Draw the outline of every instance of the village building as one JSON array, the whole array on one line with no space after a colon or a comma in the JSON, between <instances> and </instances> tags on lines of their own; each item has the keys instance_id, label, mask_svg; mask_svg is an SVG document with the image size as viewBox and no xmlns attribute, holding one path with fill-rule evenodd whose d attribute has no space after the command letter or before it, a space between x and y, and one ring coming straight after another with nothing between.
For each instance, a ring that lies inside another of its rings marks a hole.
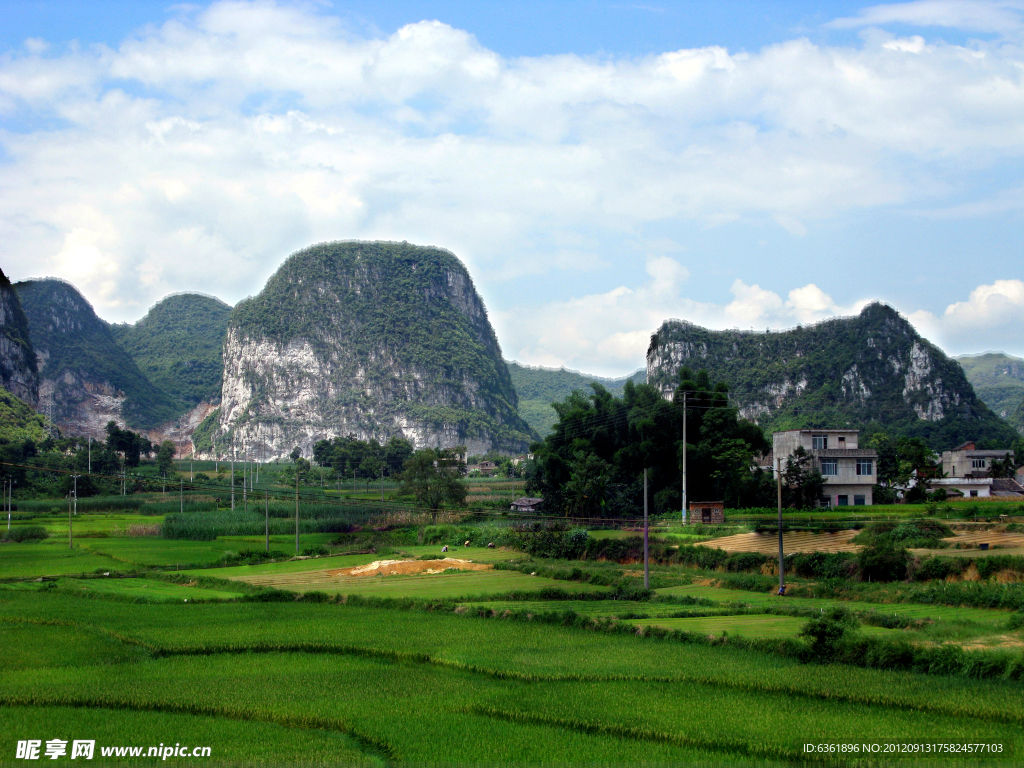
<instances>
[{"instance_id":1,"label":"village building","mask_svg":"<svg viewBox=\"0 0 1024 768\"><path fill-rule=\"evenodd\" d=\"M524 497L516 500L511 505L510 510L518 512L536 512L541 510L543 503L543 499L537 498Z\"/></svg>"},{"instance_id":2,"label":"village building","mask_svg":"<svg viewBox=\"0 0 1024 768\"><path fill-rule=\"evenodd\" d=\"M858 430L844 429L801 429L773 433L773 456L781 462L783 472L789 459L800 446L810 455L813 467L820 471L825 481L819 503L822 507L871 505L873 501L873 487L877 482L877 452L872 449L863 449L858 446Z\"/></svg>"},{"instance_id":3,"label":"village building","mask_svg":"<svg viewBox=\"0 0 1024 768\"><path fill-rule=\"evenodd\" d=\"M947 478L987 478L991 476L992 460L1002 461L1008 458L1012 460L1014 456L1013 450L978 450L974 441L968 441L950 451L943 451L942 456L942 473Z\"/></svg>"},{"instance_id":4,"label":"village building","mask_svg":"<svg viewBox=\"0 0 1024 768\"><path fill-rule=\"evenodd\" d=\"M711 501L707 502L690 502L687 520L688 524L721 524L725 522L724 511L724 501Z\"/></svg>"}]
</instances>

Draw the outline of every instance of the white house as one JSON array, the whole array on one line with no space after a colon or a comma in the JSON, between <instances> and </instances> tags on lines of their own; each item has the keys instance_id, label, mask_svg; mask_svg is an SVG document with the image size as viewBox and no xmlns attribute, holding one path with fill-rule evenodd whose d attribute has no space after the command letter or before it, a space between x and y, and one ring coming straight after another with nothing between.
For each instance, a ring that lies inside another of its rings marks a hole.
<instances>
[{"instance_id":1,"label":"white house","mask_svg":"<svg viewBox=\"0 0 1024 768\"><path fill-rule=\"evenodd\" d=\"M810 454L814 467L820 470L825 480L820 502L821 506L871 505L873 501L872 489L877 482L877 452L872 449L862 449L858 447L858 431L846 429L802 429L773 433L773 454L777 461L781 459L783 472L787 459L801 446Z\"/></svg>"}]
</instances>

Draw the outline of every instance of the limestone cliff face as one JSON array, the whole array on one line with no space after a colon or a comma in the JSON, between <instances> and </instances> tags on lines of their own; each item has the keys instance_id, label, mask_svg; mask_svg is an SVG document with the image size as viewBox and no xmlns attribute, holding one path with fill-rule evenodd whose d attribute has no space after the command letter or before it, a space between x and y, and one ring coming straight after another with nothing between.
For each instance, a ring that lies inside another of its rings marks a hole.
<instances>
[{"instance_id":1,"label":"limestone cliff face","mask_svg":"<svg viewBox=\"0 0 1024 768\"><path fill-rule=\"evenodd\" d=\"M36 353L31 342L28 322L17 293L4 273L0 269L0 386L20 399L33 406L37 405L39 384Z\"/></svg>"},{"instance_id":2,"label":"limestone cliff face","mask_svg":"<svg viewBox=\"0 0 1024 768\"><path fill-rule=\"evenodd\" d=\"M308 456L316 440L351 434L363 439L405 436L418 447L466 445L472 453L493 448L520 452L535 435L516 413L516 394L484 307L462 263L447 251L398 243L343 242L318 245L290 256L258 296L242 301L233 311L224 346L224 367L219 426L222 435L233 434L236 446L267 458L284 457L297 445Z\"/></svg>"},{"instance_id":3,"label":"limestone cliff face","mask_svg":"<svg viewBox=\"0 0 1024 768\"><path fill-rule=\"evenodd\" d=\"M106 323L97 317L90 303L70 284L55 278L20 282L14 286L24 308L38 360L39 383L39 409L44 412L52 408L53 420L64 434L105 438L105 424L113 419L121 426L145 431L156 428L176 414L168 397L144 377L128 354L116 344Z\"/></svg>"},{"instance_id":4,"label":"limestone cliff face","mask_svg":"<svg viewBox=\"0 0 1024 768\"><path fill-rule=\"evenodd\" d=\"M671 397L680 368L707 369L712 380L727 381L742 415L769 428L842 427L880 428L921 436L940 444L959 439L1010 438L1006 425L979 400L959 365L918 334L908 321L888 306L875 303L865 308L858 317L837 319L778 333L713 331L680 321L668 321L653 335L647 358L649 382Z\"/></svg>"}]
</instances>

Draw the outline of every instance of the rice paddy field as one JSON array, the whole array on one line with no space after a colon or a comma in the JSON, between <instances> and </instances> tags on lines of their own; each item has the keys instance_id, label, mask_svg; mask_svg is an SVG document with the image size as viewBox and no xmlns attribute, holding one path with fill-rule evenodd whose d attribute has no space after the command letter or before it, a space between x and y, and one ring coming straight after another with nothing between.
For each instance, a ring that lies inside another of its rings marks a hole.
<instances>
[{"instance_id":1,"label":"rice paddy field","mask_svg":"<svg viewBox=\"0 0 1024 768\"><path fill-rule=\"evenodd\" d=\"M239 535L195 540L126 535L135 515L88 513L80 529L107 535L78 539L69 551L67 538L0 545L0 764L14 763L19 740L95 740L97 764L318 765L364 766L553 764L792 765L821 757L804 751L807 744L986 744L986 753L955 754L962 764L1017 765L1024 759L1024 699L1019 678L929 674L813 662L776 651L806 642L799 633L811 618L841 604L860 617L893 615L898 627L864 619L858 631L872 637L900 637L911 643L1011 648L1024 642L1008 611L950 606L841 601L817 597L783 598L761 591L730 589L712 577L672 565L675 585L636 597L636 565L621 566L622 581L609 585L532 574L521 553L488 548L399 545L381 550L230 566L230 556L264 550L263 536ZM873 754L874 763L947 765L951 754L908 752ZM144 757L149 746L178 744L211 748L207 759ZM328 546L328 533L303 533L303 545ZM271 549L294 551L294 538L272 536ZM113 747L143 748L143 757L100 753Z\"/></svg>"}]
</instances>

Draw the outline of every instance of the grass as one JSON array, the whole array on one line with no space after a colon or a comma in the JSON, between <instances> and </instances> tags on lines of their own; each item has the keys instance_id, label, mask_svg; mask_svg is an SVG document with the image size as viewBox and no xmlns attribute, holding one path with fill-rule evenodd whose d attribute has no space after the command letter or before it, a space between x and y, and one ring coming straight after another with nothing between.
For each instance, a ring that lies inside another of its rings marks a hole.
<instances>
[{"instance_id":1,"label":"grass","mask_svg":"<svg viewBox=\"0 0 1024 768\"><path fill-rule=\"evenodd\" d=\"M1016 683L807 665L769 654L544 625L460 617L453 614L316 603L135 605L49 594L30 597L8 592L0 604L0 617L58 620L72 615L81 627L101 627L155 646L155 657L102 665L52 665L9 671L0 682L4 722L25 705L90 705L67 710L66 724L95 714L97 706L116 711L177 714L345 733L367 754L385 754L397 764L465 758L472 762L544 761L681 762L712 759L798 760L802 741L985 741L1004 744L1011 757L1021 749L1024 706ZM712 710L714 719L687 715Z\"/></svg>"},{"instance_id":2,"label":"grass","mask_svg":"<svg viewBox=\"0 0 1024 768\"><path fill-rule=\"evenodd\" d=\"M83 596L116 597L132 600L159 602L193 600L221 600L239 598L245 593L239 590L210 588L197 584L187 585L158 579L136 578L98 578L80 579L60 578L55 581L48 581L41 584L36 582L23 582L13 586L16 588L32 590L55 589Z\"/></svg>"},{"instance_id":3,"label":"grass","mask_svg":"<svg viewBox=\"0 0 1024 768\"><path fill-rule=\"evenodd\" d=\"M603 587L531 576L514 571L497 571L493 570L434 574L352 577L327 575L327 569L350 567L342 562L351 558L332 558L326 562L322 559L317 570L245 576L231 576L255 585L302 592L315 590L331 594L386 598L409 598L425 600L445 600L464 599L473 596L502 595L514 592L535 592L552 588L574 593L602 591Z\"/></svg>"},{"instance_id":4,"label":"grass","mask_svg":"<svg viewBox=\"0 0 1024 768\"><path fill-rule=\"evenodd\" d=\"M79 545L70 550L66 541L43 540L45 541L19 544L0 544L0 579L39 577L43 576L93 573L98 570L126 570L123 565L112 559L95 553Z\"/></svg>"}]
</instances>

